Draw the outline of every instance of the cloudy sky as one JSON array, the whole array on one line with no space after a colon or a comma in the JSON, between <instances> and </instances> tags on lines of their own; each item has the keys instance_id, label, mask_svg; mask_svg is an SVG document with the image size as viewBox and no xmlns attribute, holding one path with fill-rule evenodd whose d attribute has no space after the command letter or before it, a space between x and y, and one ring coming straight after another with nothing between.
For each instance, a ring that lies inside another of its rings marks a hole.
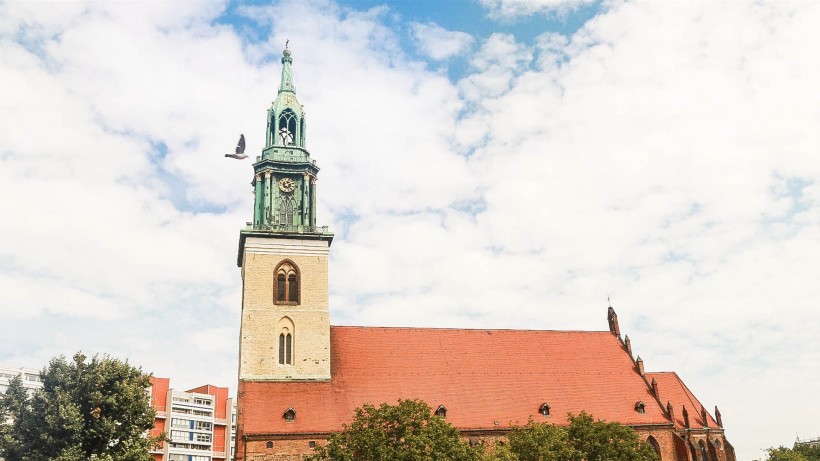
<instances>
[{"instance_id":1,"label":"cloudy sky","mask_svg":"<svg viewBox=\"0 0 820 461\"><path fill-rule=\"evenodd\" d=\"M383 3L372 0L283 1L272 3L179 2L163 3L2 2L0 15L0 364L40 368L53 356L82 350L123 357L184 389L208 382L235 389L241 280L235 263L239 230L252 216L251 165L224 158L244 132L252 156L261 153L266 111L277 92L282 47L289 38L297 93L308 114L308 147L320 166L319 219L336 233L331 256L331 312L333 324L355 325L606 330L607 295L649 371L677 371L710 411L717 404L741 460L761 457L760 449L819 434L820 312L820 4L791 2L638 2L567 0L466 0Z\"/></svg>"}]
</instances>

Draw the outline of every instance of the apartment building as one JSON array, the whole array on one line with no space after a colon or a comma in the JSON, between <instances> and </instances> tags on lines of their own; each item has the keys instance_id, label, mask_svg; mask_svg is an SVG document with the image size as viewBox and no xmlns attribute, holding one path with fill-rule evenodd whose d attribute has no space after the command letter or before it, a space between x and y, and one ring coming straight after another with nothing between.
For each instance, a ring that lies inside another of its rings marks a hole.
<instances>
[{"instance_id":1,"label":"apartment building","mask_svg":"<svg viewBox=\"0 0 820 461\"><path fill-rule=\"evenodd\" d=\"M151 406L156 410L156 424L150 435L157 435L164 432L167 440L153 454L155 461L228 461L233 459L235 426L235 405L233 399L229 397L229 389L206 384L186 391L178 391L170 388L170 378L151 377Z\"/></svg>"},{"instance_id":2,"label":"apartment building","mask_svg":"<svg viewBox=\"0 0 820 461\"><path fill-rule=\"evenodd\" d=\"M43 387L40 376L40 370L36 369L19 367L18 368L5 366L0 365L0 394L5 393L12 379L17 376L21 377L23 386L28 392L31 395L35 390Z\"/></svg>"}]
</instances>

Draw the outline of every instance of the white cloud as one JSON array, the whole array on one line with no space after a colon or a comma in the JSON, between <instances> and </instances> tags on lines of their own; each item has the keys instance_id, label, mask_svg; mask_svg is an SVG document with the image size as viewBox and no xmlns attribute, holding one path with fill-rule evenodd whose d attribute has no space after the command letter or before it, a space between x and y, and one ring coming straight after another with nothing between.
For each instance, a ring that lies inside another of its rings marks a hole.
<instances>
[{"instance_id":1,"label":"white cloud","mask_svg":"<svg viewBox=\"0 0 820 461\"><path fill-rule=\"evenodd\" d=\"M479 0L483 7L487 9L489 17L502 18L506 18L532 15L538 13L549 13L553 12L564 13L577 8L580 6L593 3L593 0Z\"/></svg>"},{"instance_id":2,"label":"white cloud","mask_svg":"<svg viewBox=\"0 0 820 461\"><path fill-rule=\"evenodd\" d=\"M811 432L819 409L807 383L817 382L818 336L816 262L820 257L820 163L817 159L820 57L811 49L820 12L815 4L749 3L614 4L570 38L546 31L531 45L512 35L491 34L472 55L468 44L458 49L473 67L456 83L407 58L385 6L359 13L328 2L294 2L242 10L272 32L260 41L244 41L239 31L214 21L225 5L192 3L178 9L157 5L12 3L0 5L0 96L6 109L0 115L0 315L16 326L0 340L1 362L36 367L54 354L97 350L128 358L183 386L234 383L240 296L235 258L237 231L251 215L250 164L222 158L243 131L251 152L260 150L266 108L276 94L282 45L290 38L297 94L308 113L308 146L320 166L320 219L338 233L332 248L331 283L333 322L351 324L568 329L604 329L605 297L611 293L623 326L650 370L677 370L707 407L718 403L741 460L752 458L764 446L790 443L794 433ZM756 414L763 403L784 423L773 426ZM193 360L207 350L209 361Z\"/></svg>"},{"instance_id":3,"label":"white cloud","mask_svg":"<svg viewBox=\"0 0 820 461\"><path fill-rule=\"evenodd\" d=\"M473 41L473 37L465 32L447 30L439 25L434 23L411 23L410 26L417 45L420 51L425 55L437 61L444 60L456 55L462 54L468 50Z\"/></svg>"}]
</instances>

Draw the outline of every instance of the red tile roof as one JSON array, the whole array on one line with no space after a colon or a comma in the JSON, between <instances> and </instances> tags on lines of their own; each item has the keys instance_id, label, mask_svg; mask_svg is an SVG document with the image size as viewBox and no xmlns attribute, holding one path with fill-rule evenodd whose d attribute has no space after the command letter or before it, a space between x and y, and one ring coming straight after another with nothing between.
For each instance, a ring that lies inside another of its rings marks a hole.
<instances>
[{"instance_id":1,"label":"red tile roof","mask_svg":"<svg viewBox=\"0 0 820 461\"><path fill-rule=\"evenodd\" d=\"M660 401L664 403L669 402L672 404L676 428L684 428L683 407L685 406L687 410L691 427L698 428L707 426L713 428L717 428L718 426L712 415L707 412L707 420L705 424L701 415L702 404L698 400L675 372L654 372L652 373L647 373L647 380L651 381L654 378L657 382Z\"/></svg>"},{"instance_id":2,"label":"red tile roof","mask_svg":"<svg viewBox=\"0 0 820 461\"><path fill-rule=\"evenodd\" d=\"M525 424L531 415L535 420L566 424L566 413L585 410L597 418L633 425L670 424L618 339L609 332L441 329L361 327L337 327L331 327L332 377L331 382L240 382L241 419L244 433L299 433L339 431L352 417L354 409L364 404L394 403L399 399L421 398L434 409L441 404L447 408L447 420L461 430L502 428L514 424ZM297 412L295 422L285 422L282 416L290 406ZM543 402L549 403L552 417L544 417L537 412ZM634 408L637 401L645 402L646 412L640 415Z\"/></svg>"}]
</instances>

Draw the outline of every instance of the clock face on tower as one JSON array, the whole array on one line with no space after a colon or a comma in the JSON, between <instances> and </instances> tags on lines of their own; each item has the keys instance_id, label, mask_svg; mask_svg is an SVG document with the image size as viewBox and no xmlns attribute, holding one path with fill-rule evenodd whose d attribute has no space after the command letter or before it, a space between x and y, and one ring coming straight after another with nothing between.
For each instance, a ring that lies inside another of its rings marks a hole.
<instances>
[{"instance_id":1,"label":"clock face on tower","mask_svg":"<svg viewBox=\"0 0 820 461\"><path fill-rule=\"evenodd\" d=\"M280 190L284 192L291 192L295 191L296 183L293 179L289 178L281 178L278 183Z\"/></svg>"}]
</instances>

